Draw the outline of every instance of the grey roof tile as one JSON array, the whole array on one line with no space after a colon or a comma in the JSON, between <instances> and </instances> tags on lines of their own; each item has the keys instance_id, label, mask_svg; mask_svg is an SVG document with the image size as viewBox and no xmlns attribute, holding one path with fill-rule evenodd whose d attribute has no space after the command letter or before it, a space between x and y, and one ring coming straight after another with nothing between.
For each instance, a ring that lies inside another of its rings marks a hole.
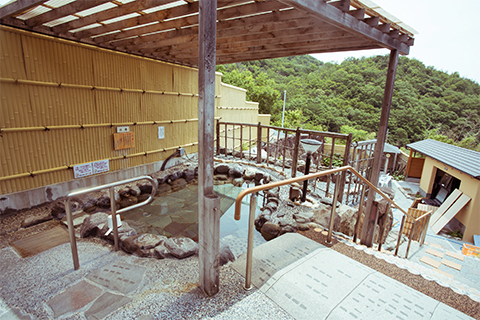
<instances>
[{"instance_id":1,"label":"grey roof tile","mask_svg":"<svg viewBox=\"0 0 480 320\"><path fill-rule=\"evenodd\" d=\"M480 152L478 152L449 144L434 140L428 139L406 145L407 147L445 164L452 167L477 179L480 179Z\"/></svg>"}]
</instances>

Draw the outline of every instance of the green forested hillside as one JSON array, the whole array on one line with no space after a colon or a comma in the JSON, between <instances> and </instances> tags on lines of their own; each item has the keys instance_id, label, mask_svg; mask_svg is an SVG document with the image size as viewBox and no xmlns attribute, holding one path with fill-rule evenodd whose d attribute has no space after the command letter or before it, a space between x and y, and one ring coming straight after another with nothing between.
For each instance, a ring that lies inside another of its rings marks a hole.
<instances>
[{"instance_id":1,"label":"green forested hillside","mask_svg":"<svg viewBox=\"0 0 480 320\"><path fill-rule=\"evenodd\" d=\"M374 137L378 129L388 62L388 55L360 59L350 58L340 64L324 63L310 56L290 57L217 66L217 70L223 73L223 82L248 89L247 98L260 103L260 113L270 113L275 124L281 124L283 92L287 90L286 109L286 126L309 128L337 132L353 133L356 141ZM400 57L397 73L389 125L388 143L403 147L408 143L428 138L435 139L480 151L480 86L475 82L461 77L456 73L450 75L431 67L427 67L420 61L406 57Z\"/></svg>"}]
</instances>

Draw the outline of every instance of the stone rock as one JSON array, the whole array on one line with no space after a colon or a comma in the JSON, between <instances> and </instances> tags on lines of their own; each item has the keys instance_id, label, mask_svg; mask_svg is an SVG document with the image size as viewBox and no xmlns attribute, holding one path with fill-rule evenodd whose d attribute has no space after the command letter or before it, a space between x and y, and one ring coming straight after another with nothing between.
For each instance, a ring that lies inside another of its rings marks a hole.
<instances>
[{"instance_id":1,"label":"stone rock","mask_svg":"<svg viewBox=\"0 0 480 320\"><path fill-rule=\"evenodd\" d=\"M216 176L215 174L215 179L219 181L225 181L229 180L229 179L228 175L224 174L217 174Z\"/></svg>"},{"instance_id":2,"label":"stone rock","mask_svg":"<svg viewBox=\"0 0 480 320\"><path fill-rule=\"evenodd\" d=\"M233 262L235 261L235 257L228 245L227 245L222 242L221 241L220 245L218 262L220 267L226 264L230 261Z\"/></svg>"},{"instance_id":3,"label":"stone rock","mask_svg":"<svg viewBox=\"0 0 480 320\"><path fill-rule=\"evenodd\" d=\"M312 221L326 228L329 228L330 222L331 210L331 206L326 205L322 203L320 203L318 208L314 209L313 212L314 220ZM338 228L340 224L340 217L337 213L335 216L334 226L333 230L338 230Z\"/></svg>"},{"instance_id":4,"label":"stone rock","mask_svg":"<svg viewBox=\"0 0 480 320\"><path fill-rule=\"evenodd\" d=\"M269 214L266 214L265 212L259 215L255 220L255 227L258 232L261 232L261 229L266 222L269 221L271 216L270 215L271 212L269 211L268 210Z\"/></svg>"},{"instance_id":5,"label":"stone rock","mask_svg":"<svg viewBox=\"0 0 480 320\"><path fill-rule=\"evenodd\" d=\"M247 167L245 171L244 170L243 178L246 180L253 180L255 176L256 172L253 168Z\"/></svg>"},{"instance_id":6,"label":"stone rock","mask_svg":"<svg viewBox=\"0 0 480 320\"><path fill-rule=\"evenodd\" d=\"M314 218L314 214L313 211L307 211L305 212L301 212L293 214L293 216L296 222L299 223L303 224L311 222Z\"/></svg>"},{"instance_id":7,"label":"stone rock","mask_svg":"<svg viewBox=\"0 0 480 320\"><path fill-rule=\"evenodd\" d=\"M85 219L80 229L80 234L81 238L84 238L90 236L96 236L100 230L106 226L108 227L108 222L107 220L108 214L104 212L99 212L91 215Z\"/></svg>"},{"instance_id":8,"label":"stone rock","mask_svg":"<svg viewBox=\"0 0 480 320\"><path fill-rule=\"evenodd\" d=\"M150 250L153 249L164 242L167 238L164 236L155 235L147 233L143 233L145 234L136 235L128 237L123 240L121 244L122 249L127 252L143 257L153 257L154 253L155 252Z\"/></svg>"},{"instance_id":9,"label":"stone rock","mask_svg":"<svg viewBox=\"0 0 480 320\"><path fill-rule=\"evenodd\" d=\"M264 208L268 208L267 207L272 209L272 212L277 210L278 206L278 202L273 201L269 201L269 203L268 201Z\"/></svg>"},{"instance_id":10,"label":"stone rock","mask_svg":"<svg viewBox=\"0 0 480 320\"><path fill-rule=\"evenodd\" d=\"M341 204L337 210L337 214L340 218L340 223L337 230L334 228L335 231L338 231L348 236L353 236L355 225L356 224L357 210L353 209L353 208L343 204Z\"/></svg>"},{"instance_id":11,"label":"stone rock","mask_svg":"<svg viewBox=\"0 0 480 320\"><path fill-rule=\"evenodd\" d=\"M255 174L254 180L255 179L257 181L261 181L264 177L264 176L263 172L257 171Z\"/></svg>"},{"instance_id":12,"label":"stone rock","mask_svg":"<svg viewBox=\"0 0 480 320\"><path fill-rule=\"evenodd\" d=\"M268 174L265 174L263 180L263 184L267 184L271 182L272 181L272 177Z\"/></svg>"},{"instance_id":13,"label":"stone rock","mask_svg":"<svg viewBox=\"0 0 480 320\"><path fill-rule=\"evenodd\" d=\"M42 223L53 219L53 216L49 214L43 214L45 215L37 216L32 216L28 217L22 221L21 226L23 228L25 228Z\"/></svg>"},{"instance_id":14,"label":"stone rock","mask_svg":"<svg viewBox=\"0 0 480 320\"><path fill-rule=\"evenodd\" d=\"M243 178L237 178L232 180L232 184L237 187L241 187L243 184Z\"/></svg>"},{"instance_id":15,"label":"stone rock","mask_svg":"<svg viewBox=\"0 0 480 320\"><path fill-rule=\"evenodd\" d=\"M178 179L182 178L183 174L183 171L178 171L173 173L168 176L169 180L173 181L172 182L177 180Z\"/></svg>"},{"instance_id":16,"label":"stone rock","mask_svg":"<svg viewBox=\"0 0 480 320\"><path fill-rule=\"evenodd\" d=\"M291 225L287 225L282 227L281 228L279 235L279 236L284 234L287 233L295 233L297 230L297 228Z\"/></svg>"},{"instance_id":17,"label":"stone rock","mask_svg":"<svg viewBox=\"0 0 480 320\"><path fill-rule=\"evenodd\" d=\"M268 221L264 223L260 231L264 239L268 241L271 240L275 238L279 235L280 231L280 227L279 225L269 221Z\"/></svg>"},{"instance_id":18,"label":"stone rock","mask_svg":"<svg viewBox=\"0 0 480 320\"><path fill-rule=\"evenodd\" d=\"M122 241L127 238L132 236L137 235L137 233L135 229L130 226L127 222L123 221L122 220L122 225L118 228L119 240ZM114 232L110 233L107 239L112 241L113 243L114 239L113 233ZM108 226L106 226L100 231L103 231L103 236L108 230Z\"/></svg>"},{"instance_id":19,"label":"stone rock","mask_svg":"<svg viewBox=\"0 0 480 320\"><path fill-rule=\"evenodd\" d=\"M157 258L158 259L164 259L170 256L169 250L166 248L164 243L159 244L161 245L156 246L153 250L153 257Z\"/></svg>"},{"instance_id":20,"label":"stone rock","mask_svg":"<svg viewBox=\"0 0 480 320\"><path fill-rule=\"evenodd\" d=\"M302 193L301 189L297 187L291 187L289 191L289 199L292 201L296 201L300 200Z\"/></svg>"},{"instance_id":21,"label":"stone rock","mask_svg":"<svg viewBox=\"0 0 480 320\"><path fill-rule=\"evenodd\" d=\"M173 181L172 182L171 187L172 185L172 190L174 190L174 191L182 188L186 186L187 184L186 180L182 178L180 178Z\"/></svg>"},{"instance_id":22,"label":"stone rock","mask_svg":"<svg viewBox=\"0 0 480 320\"><path fill-rule=\"evenodd\" d=\"M120 208L124 208L138 203L139 201L137 197L129 195L130 196L125 197L120 200L118 204Z\"/></svg>"},{"instance_id":23,"label":"stone rock","mask_svg":"<svg viewBox=\"0 0 480 320\"><path fill-rule=\"evenodd\" d=\"M171 186L167 183L161 183L163 184L159 184L157 191L157 194L161 194L163 193L170 192L172 190Z\"/></svg>"},{"instance_id":24,"label":"stone rock","mask_svg":"<svg viewBox=\"0 0 480 320\"><path fill-rule=\"evenodd\" d=\"M169 174L165 173L162 173L161 175L156 178L157 182L157 185L161 185L162 184L167 183L167 182L169 179Z\"/></svg>"},{"instance_id":25,"label":"stone rock","mask_svg":"<svg viewBox=\"0 0 480 320\"><path fill-rule=\"evenodd\" d=\"M228 174L229 170L230 170L230 166L228 164L224 164L223 163L216 165L214 170L214 174Z\"/></svg>"},{"instance_id":26,"label":"stone rock","mask_svg":"<svg viewBox=\"0 0 480 320\"><path fill-rule=\"evenodd\" d=\"M96 204L97 199L90 199L86 201L83 206L83 211L89 213L91 213L95 211L97 207Z\"/></svg>"},{"instance_id":27,"label":"stone rock","mask_svg":"<svg viewBox=\"0 0 480 320\"><path fill-rule=\"evenodd\" d=\"M97 207L104 208L110 208L110 198L107 196L100 196L102 197L98 198L96 203Z\"/></svg>"},{"instance_id":28,"label":"stone rock","mask_svg":"<svg viewBox=\"0 0 480 320\"><path fill-rule=\"evenodd\" d=\"M138 203L144 202L145 201L149 198L150 194L148 193L143 193L141 194L137 197L136 198L138 199Z\"/></svg>"},{"instance_id":29,"label":"stone rock","mask_svg":"<svg viewBox=\"0 0 480 320\"><path fill-rule=\"evenodd\" d=\"M199 245L191 239L182 237L183 238L177 237L169 238L165 241L165 247L169 250L170 254L179 259L182 259L194 255L198 252Z\"/></svg>"},{"instance_id":30,"label":"stone rock","mask_svg":"<svg viewBox=\"0 0 480 320\"><path fill-rule=\"evenodd\" d=\"M232 166L231 166L228 172L229 177L235 178L239 178L243 177L243 174L244 170L242 166L238 165L234 165Z\"/></svg>"},{"instance_id":31,"label":"stone rock","mask_svg":"<svg viewBox=\"0 0 480 320\"><path fill-rule=\"evenodd\" d=\"M51 215L57 219L59 220L63 219L66 215L65 204L63 200L59 200L61 201L56 201L51 208ZM83 206L81 202L80 201L75 199L71 199L70 203L71 207L71 211L72 213L78 210Z\"/></svg>"},{"instance_id":32,"label":"stone rock","mask_svg":"<svg viewBox=\"0 0 480 320\"><path fill-rule=\"evenodd\" d=\"M279 198L279 193L278 191L274 191L274 189L269 190L265 191L265 195L267 198L267 199L271 198L275 198L279 199L280 197Z\"/></svg>"},{"instance_id":33,"label":"stone rock","mask_svg":"<svg viewBox=\"0 0 480 320\"><path fill-rule=\"evenodd\" d=\"M195 169L185 169L183 172L183 178L188 182L189 182L195 179Z\"/></svg>"},{"instance_id":34,"label":"stone rock","mask_svg":"<svg viewBox=\"0 0 480 320\"><path fill-rule=\"evenodd\" d=\"M302 224L297 224L297 226L298 230L302 231L306 231L310 229L310 228L308 224L300 223Z\"/></svg>"},{"instance_id":35,"label":"stone rock","mask_svg":"<svg viewBox=\"0 0 480 320\"><path fill-rule=\"evenodd\" d=\"M152 190L153 188L150 182L145 182L147 183L138 183L137 186L139 187L141 194L148 194L148 195L152 193Z\"/></svg>"}]
</instances>

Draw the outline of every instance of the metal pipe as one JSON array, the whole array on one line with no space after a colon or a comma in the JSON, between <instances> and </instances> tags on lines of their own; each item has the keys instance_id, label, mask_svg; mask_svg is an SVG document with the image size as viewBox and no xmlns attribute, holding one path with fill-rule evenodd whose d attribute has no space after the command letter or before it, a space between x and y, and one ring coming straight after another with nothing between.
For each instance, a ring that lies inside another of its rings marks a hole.
<instances>
[{"instance_id":1,"label":"metal pipe","mask_svg":"<svg viewBox=\"0 0 480 320\"><path fill-rule=\"evenodd\" d=\"M65 201L65 205L70 239L70 242L75 271L79 269L79 261L72 215L70 205L70 199L73 197L100 190L110 188L110 198L112 214L112 220L114 236L114 242L116 239L115 250L118 250L118 233L116 219L116 213L122 213L145 205L151 202L157 190L156 184L154 179L148 176L142 176L140 177L132 178L103 185L76 190L68 194ZM144 201L117 211L116 210L114 187L120 185L130 183L135 181L144 180L144 179L149 180L152 185L152 191L149 197Z\"/></svg>"},{"instance_id":2,"label":"metal pipe","mask_svg":"<svg viewBox=\"0 0 480 320\"><path fill-rule=\"evenodd\" d=\"M404 216L403 215L401 225L400 227L399 234L397 242L396 249L394 255L397 256L400 244L400 241L402 236L405 220L406 217Z\"/></svg>"},{"instance_id":3,"label":"metal pipe","mask_svg":"<svg viewBox=\"0 0 480 320\"><path fill-rule=\"evenodd\" d=\"M247 253L246 274L245 281L245 285L244 289L248 291L252 289L251 282L252 261L253 257L253 245L254 227L255 229L254 222L256 209L256 205L257 193L251 194L250 203L249 217L248 232Z\"/></svg>"},{"instance_id":4,"label":"metal pipe","mask_svg":"<svg viewBox=\"0 0 480 320\"><path fill-rule=\"evenodd\" d=\"M339 176L336 176L336 182L335 189L333 197L333 201L332 205L330 221L328 233L327 238L327 243L331 244L332 240L332 234L334 226L334 222L336 214L337 198L340 188L341 185L338 180Z\"/></svg>"},{"instance_id":5,"label":"metal pipe","mask_svg":"<svg viewBox=\"0 0 480 320\"><path fill-rule=\"evenodd\" d=\"M70 201L70 197L69 197L64 201L65 205L67 218L67 222L69 234L71 248L73 260L74 267L74 271L79 269L79 261L77 248L75 234L73 222L73 219L71 211Z\"/></svg>"},{"instance_id":6,"label":"metal pipe","mask_svg":"<svg viewBox=\"0 0 480 320\"><path fill-rule=\"evenodd\" d=\"M118 234L118 230L116 210L115 191L113 186L109 189L110 197L111 209L112 223L114 238L114 245L115 251L118 251L119 247Z\"/></svg>"},{"instance_id":7,"label":"metal pipe","mask_svg":"<svg viewBox=\"0 0 480 320\"><path fill-rule=\"evenodd\" d=\"M301 202L305 202L306 201L306 197L308 185L308 180L304 180L303 187L303 194L302 192ZM307 156L305 170L305 175L308 175L309 173L311 158L311 153L307 153Z\"/></svg>"},{"instance_id":8,"label":"metal pipe","mask_svg":"<svg viewBox=\"0 0 480 320\"><path fill-rule=\"evenodd\" d=\"M364 185L362 189L361 195L358 212L357 220L355 225L353 238L353 242L356 243L358 231L359 224L361 216L363 209L364 202L366 189L367 189L366 185Z\"/></svg>"}]
</instances>

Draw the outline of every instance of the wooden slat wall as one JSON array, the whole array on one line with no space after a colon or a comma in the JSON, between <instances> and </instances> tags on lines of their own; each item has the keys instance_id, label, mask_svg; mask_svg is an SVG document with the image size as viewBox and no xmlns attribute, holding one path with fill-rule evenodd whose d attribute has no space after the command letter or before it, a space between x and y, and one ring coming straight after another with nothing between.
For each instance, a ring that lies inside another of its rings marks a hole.
<instances>
[{"instance_id":1,"label":"wooden slat wall","mask_svg":"<svg viewBox=\"0 0 480 320\"><path fill-rule=\"evenodd\" d=\"M113 147L113 135L117 128L108 124L115 123L198 119L198 73L195 69L114 52L9 28L0 27L0 127L1 131L0 144L0 194L7 194L71 180L75 177L72 170L65 167L110 158L110 172L165 159L173 150L149 153L153 151L185 146L187 153L197 152L198 123L194 121L178 123L129 125L130 131L135 133L135 148L115 151ZM244 107L251 104L245 102L245 92L239 88L217 85L217 106ZM235 121L241 118L254 123L258 121L258 110L217 110L225 121ZM60 168L51 172L10 179L1 178L56 168ZM66 126L75 124L77 128L38 130L38 127ZM165 126L165 139L159 140L157 134L158 126ZM31 80L31 84L15 83L11 80ZM147 156L122 157L147 152ZM37 130L24 130L35 126ZM104 126L87 127L96 124ZM79 125L87 125L82 130ZM12 132L12 128L22 129ZM239 93L243 100L238 101ZM219 73L217 83L221 80Z\"/></svg>"}]
</instances>

